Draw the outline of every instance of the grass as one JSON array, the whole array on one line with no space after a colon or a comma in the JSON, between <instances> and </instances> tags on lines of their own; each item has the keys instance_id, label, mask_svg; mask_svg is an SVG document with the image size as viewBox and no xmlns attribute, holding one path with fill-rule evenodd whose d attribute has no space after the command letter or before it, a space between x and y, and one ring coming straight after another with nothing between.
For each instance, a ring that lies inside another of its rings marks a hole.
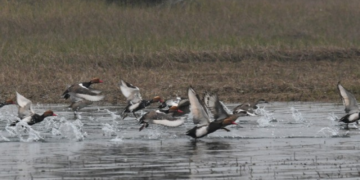
<instances>
[{"instance_id":1,"label":"grass","mask_svg":"<svg viewBox=\"0 0 360 180\"><path fill-rule=\"evenodd\" d=\"M359 92L359 74L360 37L358 31L360 24L358 20L360 2L353 0L335 1L310 0L296 1L276 0L272 1L260 0L248 1L228 0L224 1L206 0L188 0L176 5L138 6L124 6L103 1L85 1L81 0L67 1L50 0L30 1L9 1L1 0L0 5L0 32L2 40L0 44L0 99L15 96L15 90L36 102L47 103L66 103L59 98L67 85L88 80L94 77L100 77L106 83L95 86L106 94L105 102L115 104L125 102L118 88L119 79L123 79L139 87L144 98L160 95L166 98L176 95L186 95L186 88L191 85L200 92L210 90L218 92L222 100L229 102L240 102L262 98L272 101L340 101L335 86L340 79L343 85L358 96Z\"/></svg>"}]
</instances>

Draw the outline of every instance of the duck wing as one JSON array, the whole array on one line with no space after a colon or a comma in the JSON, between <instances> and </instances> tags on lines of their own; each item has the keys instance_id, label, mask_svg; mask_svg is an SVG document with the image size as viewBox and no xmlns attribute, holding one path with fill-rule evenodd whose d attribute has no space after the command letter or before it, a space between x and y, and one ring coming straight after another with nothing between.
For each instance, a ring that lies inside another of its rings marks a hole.
<instances>
[{"instance_id":1,"label":"duck wing","mask_svg":"<svg viewBox=\"0 0 360 180\"><path fill-rule=\"evenodd\" d=\"M340 83L339 81L337 86L341 97L344 105L345 107L345 112L348 113L353 114L351 113L356 113L360 111L358 105L357 101L354 95L343 87Z\"/></svg>"},{"instance_id":2,"label":"duck wing","mask_svg":"<svg viewBox=\"0 0 360 180\"><path fill-rule=\"evenodd\" d=\"M193 116L193 123L199 126L207 125L210 123L209 118L208 112L207 111L201 102L199 97L196 93L194 89L191 87L189 87L188 91L188 95L190 103L190 110Z\"/></svg>"},{"instance_id":3,"label":"duck wing","mask_svg":"<svg viewBox=\"0 0 360 180\"><path fill-rule=\"evenodd\" d=\"M120 89L122 93L127 99L128 103L134 104L138 103L142 101L142 99L139 88L129 83L125 82L122 80L121 79L120 85Z\"/></svg>"},{"instance_id":4,"label":"duck wing","mask_svg":"<svg viewBox=\"0 0 360 180\"><path fill-rule=\"evenodd\" d=\"M208 92L204 95L204 102L206 106L211 112L213 115L215 120L218 120L227 118L229 115L223 106L220 102L218 97L217 94L212 94Z\"/></svg>"},{"instance_id":5,"label":"duck wing","mask_svg":"<svg viewBox=\"0 0 360 180\"><path fill-rule=\"evenodd\" d=\"M251 104L250 105L251 108L253 109L257 109L258 108L258 104L268 103L269 102L263 99L260 99L256 101Z\"/></svg>"},{"instance_id":6,"label":"duck wing","mask_svg":"<svg viewBox=\"0 0 360 180\"><path fill-rule=\"evenodd\" d=\"M25 117L34 115L35 113L32 107L32 102L30 100L26 98L22 95L17 92L16 91L16 95L18 106L19 104L18 115L20 119L23 119Z\"/></svg>"},{"instance_id":7,"label":"duck wing","mask_svg":"<svg viewBox=\"0 0 360 180\"><path fill-rule=\"evenodd\" d=\"M176 98L174 99L165 100L167 101L165 102L168 107L174 106L178 106L178 104L180 100L181 99Z\"/></svg>"},{"instance_id":8,"label":"duck wing","mask_svg":"<svg viewBox=\"0 0 360 180\"><path fill-rule=\"evenodd\" d=\"M182 112L183 110L183 114L186 114L190 112L189 106L190 108L190 103L189 99L182 99L178 104L178 110L179 108Z\"/></svg>"}]
</instances>

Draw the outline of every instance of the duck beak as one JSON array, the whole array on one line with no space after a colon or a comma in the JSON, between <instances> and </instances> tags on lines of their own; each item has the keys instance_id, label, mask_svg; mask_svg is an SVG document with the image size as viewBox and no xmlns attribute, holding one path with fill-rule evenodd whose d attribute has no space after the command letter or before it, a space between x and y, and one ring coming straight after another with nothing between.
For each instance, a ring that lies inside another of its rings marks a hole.
<instances>
[{"instance_id":1,"label":"duck beak","mask_svg":"<svg viewBox=\"0 0 360 180\"><path fill-rule=\"evenodd\" d=\"M101 80L99 80L99 83L103 83L103 81Z\"/></svg>"},{"instance_id":2,"label":"duck beak","mask_svg":"<svg viewBox=\"0 0 360 180\"><path fill-rule=\"evenodd\" d=\"M177 111L177 112L182 113L183 113L183 110L182 112L179 108Z\"/></svg>"},{"instance_id":3,"label":"duck beak","mask_svg":"<svg viewBox=\"0 0 360 180\"><path fill-rule=\"evenodd\" d=\"M238 125L237 123L233 122L231 122L231 124Z\"/></svg>"},{"instance_id":4,"label":"duck beak","mask_svg":"<svg viewBox=\"0 0 360 180\"><path fill-rule=\"evenodd\" d=\"M54 112L52 116L57 116Z\"/></svg>"}]
</instances>

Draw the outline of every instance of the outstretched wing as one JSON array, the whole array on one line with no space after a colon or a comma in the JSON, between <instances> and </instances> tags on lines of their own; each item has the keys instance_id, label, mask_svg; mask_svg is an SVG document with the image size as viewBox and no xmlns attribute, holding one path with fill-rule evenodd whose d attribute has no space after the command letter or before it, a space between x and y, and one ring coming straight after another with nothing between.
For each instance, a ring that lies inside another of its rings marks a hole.
<instances>
[{"instance_id":1,"label":"outstretched wing","mask_svg":"<svg viewBox=\"0 0 360 180\"><path fill-rule=\"evenodd\" d=\"M206 125L210 123L209 118L209 116L205 108L201 102L198 95L196 93L192 87L189 87L188 91L188 95L190 103L190 110L193 116L193 123L199 125L199 126Z\"/></svg>"},{"instance_id":2,"label":"outstretched wing","mask_svg":"<svg viewBox=\"0 0 360 180\"><path fill-rule=\"evenodd\" d=\"M138 103L142 101L142 99L139 88L129 83L125 82L122 79L120 83L120 88L122 93L127 99L128 103L129 103L133 104Z\"/></svg>"},{"instance_id":3,"label":"outstretched wing","mask_svg":"<svg viewBox=\"0 0 360 180\"><path fill-rule=\"evenodd\" d=\"M219 120L227 118L229 115L220 102L218 98L217 94L212 94L208 92L207 92L204 97L204 102L207 108L209 108L209 109L213 115L215 120Z\"/></svg>"},{"instance_id":4,"label":"outstretched wing","mask_svg":"<svg viewBox=\"0 0 360 180\"><path fill-rule=\"evenodd\" d=\"M337 86L341 97L344 105L345 107L345 112L348 113L354 113L359 112L359 109L358 104L354 95L348 91L338 82L338 84Z\"/></svg>"},{"instance_id":5,"label":"outstretched wing","mask_svg":"<svg viewBox=\"0 0 360 180\"><path fill-rule=\"evenodd\" d=\"M17 92L16 93L17 102L19 106L18 113L18 115L20 119L23 119L24 117L31 116L35 113L32 107L32 102L28 99L26 98L22 95Z\"/></svg>"}]
</instances>

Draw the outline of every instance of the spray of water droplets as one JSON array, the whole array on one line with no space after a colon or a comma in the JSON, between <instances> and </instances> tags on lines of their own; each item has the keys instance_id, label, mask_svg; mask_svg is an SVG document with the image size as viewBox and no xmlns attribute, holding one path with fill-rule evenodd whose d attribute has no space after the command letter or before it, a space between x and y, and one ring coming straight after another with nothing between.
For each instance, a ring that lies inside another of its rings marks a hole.
<instances>
[{"instance_id":1,"label":"spray of water droplets","mask_svg":"<svg viewBox=\"0 0 360 180\"><path fill-rule=\"evenodd\" d=\"M19 119L20 121L14 126L9 126L9 123L5 128L5 130L9 133L10 137L18 137L21 142L32 142L41 140L45 140L44 139L40 134L41 133L35 130L25 122L24 122Z\"/></svg>"},{"instance_id":2,"label":"spray of water droplets","mask_svg":"<svg viewBox=\"0 0 360 180\"><path fill-rule=\"evenodd\" d=\"M338 122L337 122L339 118L333 113L330 113L328 117L327 118L330 122L331 127L324 127L319 130L316 134L316 136L323 136L327 137L338 136L339 134L339 130L341 129L337 126L338 124ZM345 133L345 134L346 135L348 132Z\"/></svg>"},{"instance_id":3,"label":"spray of water droplets","mask_svg":"<svg viewBox=\"0 0 360 180\"><path fill-rule=\"evenodd\" d=\"M103 133L105 137L111 137L115 135L117 136L115 138L110 141L114 141L117 142L122 138L117 135L117 132L119 132L118 125L120 124L115 120L120 119L121 119L121 116L119 115L114 114L116 113L109 111L111 110L105 109L105 111L111 115L112 121L109 125L109 123L104 123L102 129Z\"/></svg>"},{"instance_id":4,"label":"spray of water droplets","mask_svg":"<svg viewBox=\"0 0 360 180\"><path fill-rule=\"evenodd\" d=\"M255 113L261 116L257 121L259 127L266 127L273 126L275 125L271 122L276 122L276 118L273 117L273 113L271 113L264 108L266 107L261 107L260 109L260 107L256 109Z\"/></svg>"}]
</instances>

